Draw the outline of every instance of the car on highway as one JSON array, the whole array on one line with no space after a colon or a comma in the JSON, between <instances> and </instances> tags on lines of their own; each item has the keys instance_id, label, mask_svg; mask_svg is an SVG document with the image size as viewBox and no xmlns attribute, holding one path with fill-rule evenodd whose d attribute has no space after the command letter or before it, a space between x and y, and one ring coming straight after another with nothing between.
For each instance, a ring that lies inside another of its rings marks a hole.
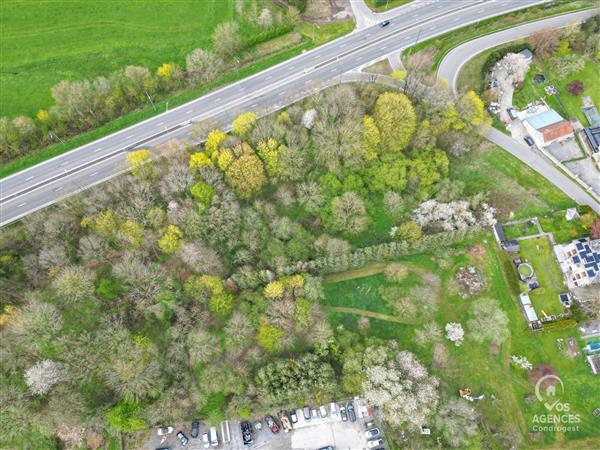
<instances>
[{"instance_id":1,"label":"car on highway","mask_svg":"<svg viewBox=\"0 0 600 450\"><path fill-rule=\"evenodd\" d=\"M352 402L349 402L347 406L347 411L349 419L351 422L355 422L356 421L356 417L354 407Z\"/></svg>"},{"instance_id":2,"label":"car on highway","mask_svg":"<svg viewBox=\"0 0 600 450\"><path fill-rule=\"evenodd\" d=\"M171 434L174 430L174 428L170 426L166 426L168 427L161 427L157 428L157 432L158 436L165 436Z\"/></svg>"},{"instance_id":3,"label":"car on highway","mask_svg":"<svg viewBox=\"0 0 600 450\"><path fill-rule=\"evenodd\" d=\"M326 410L325 406L320 406L319 410L321 418L323 418L323 419L327 417L327 408Z\"/></svg>"},{"instance_id":4,"label":"car on highway","mask_svg":"<svg viewBox=\"0 0 600 450\"><path fill-rule=\"evenodd\" d=\"M525 136L524 139L524 140L529 146L533 146L534 144L534 143L533 139L529 136Z\"/></svg>"},{"instance_id":5,"label":"car on highway","mask_svg":"<svg viewBox=\"0 0 600 450\"><path fill-rule=\"evenodd\" d=\"M291 410L289 414L291 419L291 422L294 424L298 422L298 417L296 411L297 410Z\"/></svg>"},{"instance_id":6,"label":"car on highway","mask_svg":"<svg viewBox=\"0 0 600 450\"><path fill-rule=\"evenodd\" d=\"M390 25L391 21L389 20L385 20L381 22L380 25L382 28L387 26Z\"/></svg>"},{"instance_id":7,"label":"car on highway","mask_svg":"<svg viewBox=\"0 0 600 450\"><path fill-rule=\"evenodd\" d=\"M306 407L303 407L303 414L305 421L310 421L311 418L310 413L310 409L308 406L304 406Z\"/></svg>"},{"instance_id":8,"label":"car on highway","mask_svg":"<svg viewBox=\"0 0 600 450\"><path fill-rule=\"evenodd\" d=\"M191 424L191 437L193 438L197 438L199 434L199 422L197 421L193 421Z\"/></svg>"},{"instance_id":9,"label":"car on highway","mask_svg":"<svg viewBox=\"0 0 600 450\"><path fill-rule=\"evenodd\" d=\"M374 440L370 440L367 442L368 448L374 448L384 444L384 440L382 439L378 439Z\"/></svg>"},{"instance_id":10,"label":"car on highway","mask_svg":"<svg viewBox=\"0 0 600 450\"><path fill-rule=\"evenodd\" d=\"M202 435L202 439L203 447L205 448L209 448L210 446L209 432L204 432Z\"/></svg>"},{"instance_id":11,"label":"car on highway","mask_svg":"<svg viewBox=\"0 0 600 450\"><path fill-rule=\"evenodd\" d=\"M179 431L176 435L179 440L183 446L187 445L189 441L189 440L185 434L181 431Z\"/></svg>"},{"instance_id":12,"label":"car on highway","mask_svg":"<svg viewBox=\"0 0 600 450\"><path fill-rule=\"evenodd\" d=\"M343 406L340 406L340 414L342 421L348 421L348 417L345 406L341 405Z\"/></svg>"},{"instance_id":13,"label":"car on highway","mask_svg":"<svg viewBox=\"0 0 600 450\"><path fill-rule=\"evenodd\" d=\"M265 418L268 427L269 427L273 434L275 434L279 433L279 426L273 417L269 415L268 414Z\"/></svg>"},{"instance_id":14,"label":"car on highway","mask_svg":"<svg viewBox=\"0 0 600 450\"><path fill-rule=\"evenodd\" d=\"M381 434L379 428L371 428L365 432L365 436L367 439L371 439L379 437Z\"/></svg>"},{"instance_id":15,"label":"car on highway","mask_svg":"<svg viewBox=\"0 0 600 450\"><path fill-rule=\"evenodd\" d=\"M242 433L243 443L243 445L250 445L253 443L252 428L252 424L248 421L242 421L240 425Z\"/></svg>"},{"instance_id":16,"label":"car on highway","mask_svg":"<svg viewBox=\"0 0 600 450\"><path fill-rule=\"evenodd\" d=\"M334 450L334 447L332 446L325 446L327 447L322 447L317 450Z\"/></svg>"}]
</instances>

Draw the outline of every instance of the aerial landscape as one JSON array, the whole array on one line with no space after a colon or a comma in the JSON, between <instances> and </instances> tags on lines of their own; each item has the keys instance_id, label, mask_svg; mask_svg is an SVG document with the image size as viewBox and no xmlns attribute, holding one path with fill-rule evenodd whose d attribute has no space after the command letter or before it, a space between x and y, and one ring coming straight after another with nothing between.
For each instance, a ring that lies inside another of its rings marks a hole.
<instances>
[{"instance_id":1,"label":"aerial landscape","mask_svg":"<svg viewBox=\"0 0 600 450\"><path fill-rule=\"evenodd\" d=\"M61 0L0 2L0 443L1 449L269 449L345 450L374 449L600 449L600 7L594 0Z\"/></svg>"}]
</instances>

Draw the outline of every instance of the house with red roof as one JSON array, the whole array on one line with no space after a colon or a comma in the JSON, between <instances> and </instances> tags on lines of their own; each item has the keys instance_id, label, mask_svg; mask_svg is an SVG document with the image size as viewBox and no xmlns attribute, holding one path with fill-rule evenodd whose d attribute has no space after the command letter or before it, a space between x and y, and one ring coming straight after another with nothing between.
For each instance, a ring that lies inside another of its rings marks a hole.
<instances>
[{"instance_id":1,"label":"house with red roof","mask_svg":"<svg viewBox=\"0 0 600 450\"><path fill-rule=\"evenodd\" d=\"M573 126L569 121L564 119L554 110L548 108L548 110L529 116L523 120L523 124L538 147L545 147L553 143L562 141L573 137Z\"/></svg>"}]
</instances>

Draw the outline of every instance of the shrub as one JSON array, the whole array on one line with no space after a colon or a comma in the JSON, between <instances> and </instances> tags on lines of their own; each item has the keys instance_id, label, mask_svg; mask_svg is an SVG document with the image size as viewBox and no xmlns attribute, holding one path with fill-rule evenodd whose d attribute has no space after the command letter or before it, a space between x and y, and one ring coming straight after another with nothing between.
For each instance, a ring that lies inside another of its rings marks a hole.
<instances>
[{"instance_id":1,"label":"shrub","mask_svg":"<svg viewBox=\"0 0 600 450\"><path fill-rule=\"evenodd\" d=\"M574 96L578 96L582 94L584 90L584 85L582 81L578 80L574 80L572 81L566 85L566 90L571 94Z\"/></svg>"}]
</instances>

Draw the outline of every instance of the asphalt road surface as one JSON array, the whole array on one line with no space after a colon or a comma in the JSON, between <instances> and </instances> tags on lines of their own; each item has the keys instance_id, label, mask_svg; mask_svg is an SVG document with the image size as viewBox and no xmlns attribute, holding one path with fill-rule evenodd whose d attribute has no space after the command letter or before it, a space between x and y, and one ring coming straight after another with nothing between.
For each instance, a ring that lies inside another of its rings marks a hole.
<instances>
[{"instance_id":1,"label":"asphalt road surface","mask_svg":"<svg viewBox=\"0 0 600 450\"><path fill-rule=\"evenodd\" d=\"M550 18L522 25L470 41L455 48L447 54L440 64L438 71L438 76L447 79L455 94L457 90L456 85L461 68L471 59L483 51L526 36L545 28L564 27L570 23L577 22L598 13L598 10L587 10ZM585 189L562 172L539 152L503 133L498 130L492 128L486 133L486 138L510 153L542 175L580 205L588 205L600 215L600 205Z\"/></svg>"},{"instance_id":2,"label":"asphalt road surface","mask_svg":"<svg viewBox=\"0 0 600 450\"><path fill-rule=\"evenodd\" d=\"M111 178L125 169L126 154L135 149L187 136L193 122L213 118L226 126L240 113L250 111L259 113L269 107L281 108L296 100L299 93L307 94L321 84L385 55L429 38L483 19L548 1L544 0L445 0L422 2L418 0L400 8L387 27L376 25L354 32L250 77L225 87L157 116L0 180L0 225L5 225L77 192Z\"/></svg>"}]
</instances>

